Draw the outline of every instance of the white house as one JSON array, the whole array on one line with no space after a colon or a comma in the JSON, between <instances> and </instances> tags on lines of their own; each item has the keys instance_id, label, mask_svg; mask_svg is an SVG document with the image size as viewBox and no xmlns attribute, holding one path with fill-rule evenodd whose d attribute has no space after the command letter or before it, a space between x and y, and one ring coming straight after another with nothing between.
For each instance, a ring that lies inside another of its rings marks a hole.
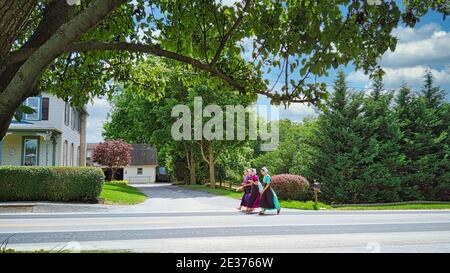
<instances>
[{"instance_id":1,"label":"white house","mask_svg":"<svg viewBox=\"0 0 450 273\"><path fill-rule=\"evenodd\" d=\"M156 179L156 168L158 164L157 155L157 148L144 144L132 144L132 156L131 162L128 166L124 167L123 175L123 179L129 181L129 183L155 183Z\"/></svg>"},{"instance_id":2,"label":"white house","mask_svg":"<svg viewBox=\"0 0 450 273\"><path fill-rule=\"evenodd\" d=\"M85 166L86 136L86 122L87 112L82 108L75 108L70 106L68 102L58 98L52 94L43 92L39 96L27 98L23 104L32 108L36 111L32 114L18 113L23 118L19 121L13 119L6 135L0 143L0 165L54 166Z\"/></svg>"}]
</instances>

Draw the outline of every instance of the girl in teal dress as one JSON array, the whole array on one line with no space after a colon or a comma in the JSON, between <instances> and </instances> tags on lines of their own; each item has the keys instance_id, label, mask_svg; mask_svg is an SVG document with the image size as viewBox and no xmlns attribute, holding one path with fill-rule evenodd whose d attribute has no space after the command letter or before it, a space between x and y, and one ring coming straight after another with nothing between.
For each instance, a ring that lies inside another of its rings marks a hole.
<instances>
[{"instance_id":1,"label":"girl in teal dress","mask_svg":"<svg viewBox=\"0 0 450 273\"><path fill-rule=\"evenodd\" d=\"M263 178L261 193L260 205L261 209L260 215L265 215L265 211L268 210L277 210L277 214L279 214L281 209L277 196L275 192L270 185L271 181L271 178L266 167L263 167L261 170L262 175L264 176Z\"/></svg>"}]
</instances>

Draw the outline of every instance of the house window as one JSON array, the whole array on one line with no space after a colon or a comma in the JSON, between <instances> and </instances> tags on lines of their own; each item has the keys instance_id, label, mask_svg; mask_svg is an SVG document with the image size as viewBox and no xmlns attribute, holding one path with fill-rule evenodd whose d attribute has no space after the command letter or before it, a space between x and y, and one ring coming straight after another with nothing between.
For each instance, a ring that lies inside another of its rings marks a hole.
<instances>
[{"instance_id":1,"label":"house window","mask_svg":"<svg viewBox=\"0 0 450 273\"><path fill-rule=\"evenodd\" d=\"M38 162L39 150L39 139L36 137L25 137L23 143L23 155L22 159L23 165L28 166L36 166L40 163Z\"/></svg>"},{"instance_id":2,"label":"house window","mask_svg":"<svg viewBox=\"0 0 450 273\"><path fill-rule=\"evenodd\" d=\"M27 120L39 120L40 118L40 97L30 97L26 99L25 104L27 106L33 109L35 111L31 114L24 114L24 119Z\"/></svg>"},{"instance_id":3,"label":"house window","mask_svg":"<svg viewBox=\"0 0 450 273\"><path fill-rule=\"evenodd\" d=\"M142 175L143 173L143 168L137 168L137 173L138 175Z\"/></svg>"},{"instance_id":4,"label":"house window","mask_svg":"<svg viewBox=\"0 0 450 273\"><path fill-rule=\"evenodd\" d=\"M70 118L70 106L69 102L66 101L65 104L64 120L64 124L67 126L69 126Z\"/></svg>"}]
</instances>

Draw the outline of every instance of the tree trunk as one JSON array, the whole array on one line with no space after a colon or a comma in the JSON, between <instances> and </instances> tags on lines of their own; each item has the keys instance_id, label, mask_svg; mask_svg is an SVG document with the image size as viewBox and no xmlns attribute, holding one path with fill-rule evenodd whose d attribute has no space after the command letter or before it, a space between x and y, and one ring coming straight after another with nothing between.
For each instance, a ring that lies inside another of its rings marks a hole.
<instances>
[{"instance_id":1,"label":"tree trunk","mask_svg":"<svg viewBox=\"0 0 450 273\"><path fill-rule=\"evenodd\" d=\"M195 156L193 152L191 150L190 155L190 159L189 157L190 163L190 185L195 185L196 183L196 175L195 160Z\"/></svg>"},{"instance_id":2,"label":"tree trunk","mask_svg":"<svg viewBox=\"0 0 450 273\"><path fill-rule=\"evenodd\" d=\"M0 74L4 71L6 64L6 60L8 57L13 44L26 27L28 22L28 18L36 4L37 0L10 0L8 1L0 1Z\"/></svg>"},{"instance_id":3,"label":"tree trunk","mask_svg":"<svg viewBox=\"0 0 450 273\"><path fill-rule=\"evenodd\" d=\"M111 166L110 170L111 168L111 174L110 181L113 180L115 180L115 176L117 172L117 169L116 168L112 168Z\"/></svg>"},{"instance_id":4,"label":"tree trunk","mask_svg":"<svg viewBox=\"0 0 450 273\"><path fill-rule=\"evenodd\" d=\"M36 82L49 64L60 55L65 52L65 48L75 42L85 33L95 26L126 0L94 0L88 8L80 13L71 20L60 27L48 40L44 38L45 42L15 71L9 71L11 78L7 80L4 77L8 69L1 76L0 84L5 85L5 87L0 89L0 141L4 136L11 121L14 112L20 105L24 98L31 96L30 91L34 89ZM54 1L50 3L62 3L65 1ZM9 107L14 107L13 112ZM43 37L35 37L38 40Z\"/></svg>"},{"instance_id":5,"label":"tree trunk","mask_svg":"<svg viewBox=\"0 0 450 273\"><path fill-rule=\"evenodd\" d=\"M214 157L212 149L212 141L208 142L208 153L209 169L210 183L210 187L214 189L216 185L215 176L215 166Z\"/></svg>"}]
</instances>

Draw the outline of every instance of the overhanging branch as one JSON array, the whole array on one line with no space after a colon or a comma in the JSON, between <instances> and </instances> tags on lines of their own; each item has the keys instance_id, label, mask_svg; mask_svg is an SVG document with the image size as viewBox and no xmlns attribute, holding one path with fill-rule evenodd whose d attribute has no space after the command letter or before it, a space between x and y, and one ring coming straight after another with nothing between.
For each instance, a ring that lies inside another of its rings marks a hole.
<instances>
[{"instance_id":1,"label":"overhanging branch","mask_svg":"<svg viewBox=\"0 0 450 273\"><path fill-rule=\"evenodd\" d=\"M145 53L174 60L191 65L196 68L210 73L226 82L232 87L241 93L245 93L245 87L230 76L223 73L215 66L211 64L207 64L193 58L170 51L162 49L159 45L121 42L110 42L88 41L78 42L66 47L64 51L67 52L79 52L116 50L140 53ZM37 49L33 48L23 49L11 53L8 62L10 64L28 59ZM311 99L295 99L290 97L286 97L281 100L299 103L306 103L308 102L313 103L317 100ZM272 98L275 98L276 95L267 90L263 90L256 93Z\"/></svg>"}]
</instances>

